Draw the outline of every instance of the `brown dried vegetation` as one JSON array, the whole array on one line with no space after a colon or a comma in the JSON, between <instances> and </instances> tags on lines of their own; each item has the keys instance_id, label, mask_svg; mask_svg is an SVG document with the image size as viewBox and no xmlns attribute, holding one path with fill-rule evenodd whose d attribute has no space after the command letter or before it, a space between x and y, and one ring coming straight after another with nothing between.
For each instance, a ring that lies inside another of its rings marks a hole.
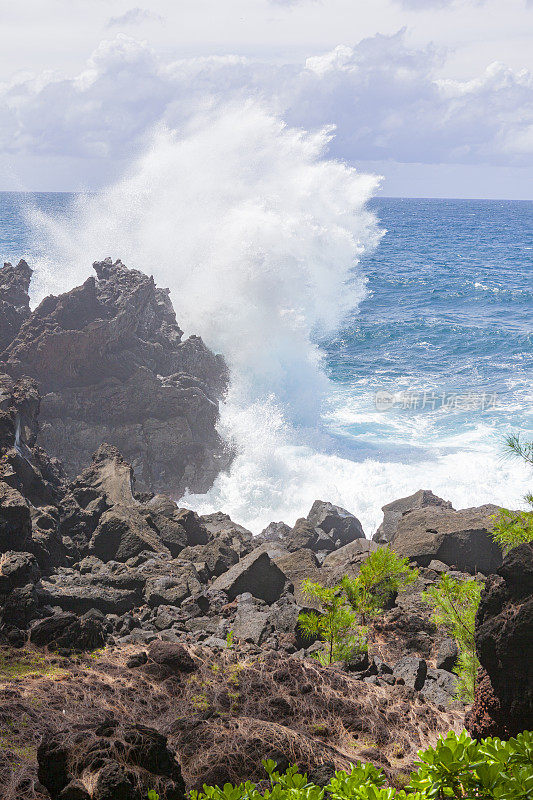
<instances>
[{"instance_id":1,"label":"brown dried vegetation","mask_svg":"<svg viewBox=\"0 0 533 800\"><path fill-rule=\"evenodd\" d=\"M271 756L282 766L294 762L307 771L328 765L341 768L358 759L380 764L392 777L408 770L418 749L433 744L439 733L463 726L459 711L438 711L405 686L379 687L361 682L348 674L308 660L292 659L270 652L255 660L242 659L231 649L217 654L200 646L191 651L196 669L190 673L178 672L165 676L150 660L144 667L126 668L126 660L140 648L124 647L73 659L61 659L35 650L3 651L0 670L0 800L26 800L45 797L36 786L37 777L36 749L45 731L72 730L111 718L127 723L139 723L150 726L167 736L170 749L175 750L188 788L214 783L264 778L260 759ZM16 665L28 659L40 667L20 672Z\"/></svg>"}]
</instances>

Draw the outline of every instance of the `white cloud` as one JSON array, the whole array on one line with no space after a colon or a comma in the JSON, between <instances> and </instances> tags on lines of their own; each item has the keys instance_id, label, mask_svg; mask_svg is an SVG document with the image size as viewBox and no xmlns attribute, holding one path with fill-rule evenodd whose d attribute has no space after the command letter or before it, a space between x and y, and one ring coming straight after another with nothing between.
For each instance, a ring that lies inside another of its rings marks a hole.
<instances>
[{"instance_id":1,"label":"white cloud","mask_svg":"<svg viewBox=\"0 0 533 800\"><path fill-rule=\"evenodd\" d=\"M157 55L147 44L122 34L100 44L81 73L71 79L52 74L21 78L0 87L0 152L14 156L99 160L98 181L119 162L129 161L144 146L154 126L161 122L179 131L187 127L198 111L253 96L281 115L291 125L313 130L334 124L337 132L329 148L332 155L346 160L409 163L491 164L513 166L533 164L533 78L527 70L515 71L497 62L469 81L439 79L445 55L432 46L416 49L408 46L404 30L392 36L376 35L352 47L343 45L298 64L276 64L235 56L217 56L170 61Z\"/></svg>"},{"instance_id":2,"label":"white cloud","mask_svg":"<svg viewBox=\"0 0 533 800\"><path fill-rule=\"evenodd\" d=\"M165 20L161 15L144 8L136 7L128 10L122 14L109 19L106 25L107 28L120 27L130 25L139 25L148 21L155 21L162 22Z\"/></svg>"}]
</instances>

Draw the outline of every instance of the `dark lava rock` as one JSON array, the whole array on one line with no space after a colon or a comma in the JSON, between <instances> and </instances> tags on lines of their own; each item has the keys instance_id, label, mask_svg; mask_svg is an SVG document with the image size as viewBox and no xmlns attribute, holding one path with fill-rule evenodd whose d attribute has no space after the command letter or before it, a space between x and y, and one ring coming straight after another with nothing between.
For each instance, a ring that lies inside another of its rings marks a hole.
<instances>
[{"instance_id":1,"label":"dark lava rock","mask_svg":"<svg viewBox=\"0 0 533 800\"><path fill-rule=\"evenodd\" d=\"M11 343L18 333L22 324L31 314L28 292L31 278L33 272L24 260L20 260L15 267L7 261L0 270L0 353Z\"/></svg>"},{"instance_id":2,"label":"dark lava rock","mask_svg":"<svg viewBox=\"0 0 533 800\"><path fill-rule=\"evenodd\" d=\"M392 542L393 549L400 555L407 558L421 566L427 567L432 560L437 560L464 572L489 574L496 571L501 564L502 557L500 548L492 541L491 532L493 525L492 516L498 512L498 507L490 505L456 511L452 509L436 505L405 512L397 524L397 530Z\"/></svg>"},{"instance_id":3,"label":"dark lava rock","mask_svg":"<svg viewBox=\"0 0 533 800\"><path fill-rule=\"evenodd\" d=\"M3 354L4 370L16 378L26 374L39 381L42 392L40 443L50 453L62 460L70 476L78 475L103 440L118 447L135 469L139 489L162 490L179 497L188 487L191 491L206 491L230 457L215 428L218 417L218 401L227 384L227 370L222 358L213 354L196 335L183 340L167 290L156 287L153 278L107 259L93 264L98 278L89 277L83 285L57 297L49 296L31 313Z\"/></svg>"},{"instance_id":4,"label":"dark lava rock","mask_svg":"<svg viewBox=\"0 0 533 800\"><path fill-rule=\"evenodd\" d=\"M104 646L107 638L105 617L100 613L92 610L79 617L72 613L59 613L39 621L33 624L30 631L30 641L39 646L47 646L54 650L63 649L79 651L92 651Z\"/></svg>"},{"instance_id":5,"label":"dark lava rock","mask_svg":"<svg viewBox=\"0 0 533 800\"><path fill-rule=\"evenodd\" d=\"M32 553L8 551L4 553L0 561L0 596L9 594L14 588L18 588L30 584L35 584L40 578L41 573L35 557Z\"/></svg>"},{"instance_id":6,"label":"dark lava rock","mask_svg":"<svg viewBox=\"0 0 533 800\"><path fill-rule=\"evenodd\" d=\"M411 688L417 690L421 690L424 685L427 673L427 665L425 660L417 658L413 656L406 656L398 661L394 666L393 673L396 678L402 678L405 684Z\"/></svg>"},{"instance_id":7,"label":"dark lava rock","mask_svg":"<svg viewBox=\"0 0 533 800\"><path fill-rule=\"evenodd\" d=\"M138 724L120 723L115 720L107 720L101 723L83 724L76 729L46 733L37 751L39 780L48 790L52 800L82 798L84 788L92 800L145 800L148 790L154 789L162 800L184 800L185 787L180 768L173 753L168 747L166 737L151 728Z\"/></svg>"},{"instance_id":8,"label":"dark lava rock","mask_svg":"<svg viewBox=\"0 0 533 800\"><path fill-rule=\"evenodd\" d=\"M255 597L271 604L279 599L285 587L287 579L285 575L262 548L259 548L243 558L226 572L215 580L212 585L213 591L224 591L231 602L240 594L249 592Z\"/></svg>"},{"instance_id":9,"label":"dark lava rock","mask_svg":"<svg viewBox=\"0 0 533 800\"><path fill-rule=\"evenodd\" d=\"M533 543L520 545L509 552L505 557L497 575L490 575L483 591L476 619L476 646L479 659L489 678L479 690L485 693L483 698L476 695L473 711L469 716L468 727L476 736L497 735L502 737L513 736L522 731L532 729L533 719ZM487 710L489 706L494 714L492 721L487 721ZM485 730L494 731L488 735Z\"/></svg>"},{"instance_id":10,"label":"dark lava rock","mask_svg":"<svg viewBox=\"0 0 533 800\"><path fill-rule=\"evenodd\" d=\"M357 539L365 539L365 535L360 521L351 513L340 507L324 501L316 500L313 504L307 518L310 523L324 532L335 544L335 548L341 547Z\"/></svg>"},{"instance_id":11,"label":"dark lava rock","mask_svg":"<svg viewBox=\"0 0 533 800\"><path fill-rule=\"evenodd\" d=\"M436 668L452 672L457 660L459 654L457 645L453 639L449 638L442 642L438 650L436 658Z\"/></svg>"},{"instance_id":12,"label":"dark lava rock","mask_svg":"<svg viewBox=\"0 0 533 800\"><path fill-rule=\"evenodd\" d=\"M197 665L185 647L181 644L168 642L158 640L151 643L148 652L149 658L162 670L169 674L191 673L197 669Z\"/></svg>"},{"instance_id":13,"label":"dark lava rock","mask_svg":"<svg viewBox=\"0 0 533 800\"><path fill-rule=\"evenodd\" d=\"M415 509L431 506L441 507L447 509L452 509L452 504L435 495L430 490L420 490L410 496L396 500L381 507L384 514L383 521L372 538L376 542L382 544L388 544L393 540L396 535L398 523L404 514Z\"/></svg>"}]
</instances>

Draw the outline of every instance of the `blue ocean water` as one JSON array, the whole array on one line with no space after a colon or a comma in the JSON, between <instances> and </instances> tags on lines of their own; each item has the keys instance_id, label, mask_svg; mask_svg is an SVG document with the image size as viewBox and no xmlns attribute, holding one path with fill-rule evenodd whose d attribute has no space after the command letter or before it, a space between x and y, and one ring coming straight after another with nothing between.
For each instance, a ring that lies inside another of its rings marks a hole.
<instances>
[{"instance_id":1,"label":"blue ocean water","mask_svg":"<svg viewBox=\"0 0 533 800\"><path fill-rule=\"evenodd\" d=\"M422 487L433 489L459 506L489 501L517 503L528 486L530 476L500 467L498 452L505 434L515 430L533 436L532 395L533 359L532 336L533 305L533 202L378 198L370 203L386 233L376 251L364 258L360 267L367 278L367 295L334 336L320 342L332 392L324 407L323 421L330 438L328 449L334 460L283 445L261 470L252 464L249 470L234 476L213 499L253 529L276 516L290 522L305 511L305 505L318 496L335 501L357 512L368 530L379 521L380 505ZM35 239L22 211L28 203L54 218L67 210L75 195L53 193L25 195L0 193L0 258L15 261L24 256L31 264ZM242 485L255 481L248 499L243 500ZM261 515L253 516L258 497L262 497ZM278 469L275 479L265 471Z\"/></svg>"},{"instance_id":2,"label":"blue ocean water","mask_svg":"<svg viewBox=\"0 0 533 800\"><path fill-rule=\"evenodd\" d=\"M509 430L531 430L533 360L532 339L533 317L533 202L502 201L381 198L371 202L386 233L376 252L363 261L363 270L368 277L368 295L335 338L322 343L326 352L329 375L347 397L365 399L365 410L380 389L398 395L386 414L340 423L344 435L365 435L376 451L396 437L398 450L405 451L406 439L411 439L411 457L416 457L411 434L414 415L426 431L417 444L420 451L453 435L466 434L486 421L495 437Z\"/></svg>"}]
</instances>

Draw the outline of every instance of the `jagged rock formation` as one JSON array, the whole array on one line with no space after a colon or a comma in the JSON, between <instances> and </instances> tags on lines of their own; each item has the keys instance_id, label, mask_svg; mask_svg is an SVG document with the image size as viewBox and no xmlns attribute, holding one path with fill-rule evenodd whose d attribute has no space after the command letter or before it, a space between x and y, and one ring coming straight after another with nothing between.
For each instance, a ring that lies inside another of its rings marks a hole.
<instances>
[{"instance_id":1,"label":"jagged rock formation","mask_svg":"<svg viewBox=\"0 0 533 800\"><path fill-rule=\"evenodd\" d=\"M452 504L435 495L430 490L420 490L410 496L396 500L382 507L383 515L383 520L373 537L373 541L383 544L388 544L393 540L397 532L399 522L404 514L419 508L425 508L431 506L452 509Z\"/></svg>"},{"instance_id":2,"label":"jagged rock formation","mask_svg":"<svg viewBox=\"0 0 533 800\"><path fill-rule=\"evenodd\" d=\"M493 523L492 516L498 512L498 507L490 504L473 508L455 510L450 503L425 490L421 490L410 496L383 506L384 518L372 540L380 544L390 544L396 552L421 566L428 567L433 562L440 562L445 566L469 573L479 572L485 575L495 571L501 564L502 556L500 548L492 541L491 534Z\"/></svg>"},{"instance_id":3,"label":"jagged rock formation","mask_svg":"<svg viewBox=\"0 0 533 800\"><path fill-rule=\"evenodd\" d=\"M497 574L489 576L482 597L476 620L476 647L483 670L473 708L467 719L469 729L475 737L496 736L504 738L515 735L523 730L531 730L533 723L533 544L522 544L507 554Z\"/></svg>"},{"instance_id":4,"label":"jagged rock formation","mask_svg":"<svg viewBox=\"0 0 533 800\"><path fill-rule=\"evenodd\" d=\"M110 259L93 264L98 278L89 277L84 284L64 294L45 298L30 316L26 293L31 272L24 261L14 270L9 264L0 274L0 298L5 320L1 358L4 371L16 379L27 375L37 380L42 394L39 441L49 453L60 458L71 478L82 470L103 441L118 447L135 469L138 490L164 491L178 498L187 487L193 491L207 491L220 469L228 463L230 457L215 429L218 413L218 401L227 386L227 372L222 357L213 354L196 335L183 340L167 290L156 287L153 278Z\"/></svg>"},{"instance_id":5,"label":"jagged rock formation","mask_svg":"<svg viewBox=\"0 0 533 800\"><path fill-rule=\"evenodd\" d=\"M4 350L15 338L22 324L31 314L28 294L32 271L25 261L21 260L15 267L7 261L0 271L0 353Z\"/></svg>"}]
</instances>

